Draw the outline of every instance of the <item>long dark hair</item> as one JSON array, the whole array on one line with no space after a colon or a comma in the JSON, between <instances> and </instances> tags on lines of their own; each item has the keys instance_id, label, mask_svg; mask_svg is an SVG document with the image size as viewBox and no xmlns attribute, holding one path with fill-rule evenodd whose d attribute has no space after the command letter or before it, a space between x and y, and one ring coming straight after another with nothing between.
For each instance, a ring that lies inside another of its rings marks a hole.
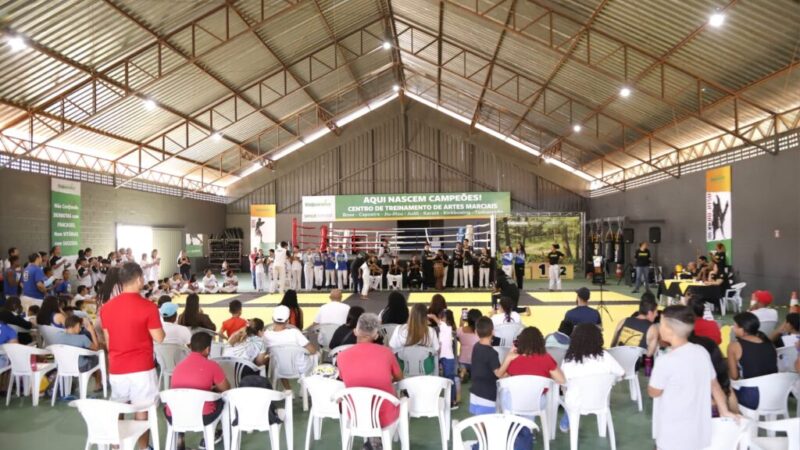
<instances>
[{"instance_id":1,"label":"long dark hair","mask_svg":"<svg viewBox=\"0 0 800 450\"><path fill-rule=\"evenodd\" d=\"M53 296L45 296L42 303L40 310L36 317L37 321L37 325L53 325L52 319L54 314L61 313L59 302L57 297Z\"/></svg>"},{"instance_id":2,"label":"long dark hair","mask_svg":"<svg viewBox=\"0 0 800 450\"><path fill-rule=\"evenodd\" d=\"M397 291L393 291L388 295L387 305L382 314L382 324L404 324L408 321L409 313L406 299L403 294Z\"/></svg>"},{"instance_id":3,"label":"long dark hair","mask_svg":"<svg viewBox=\"0 0 800 450\"><path fill-rule=\"evenodd\" d=\"M478 319L482 318L482 314L480 310L473 308L468 311L467 314L466 325L474 332L475 332Z\"/></svg>"},{"instance_id":4,"label":"long dark hair","mask_svg":"<svg viewBox=\"0 0 800 450\"><path fill-rule=\"evenodd\" d=\"M768 337L763 333L759 329L761 325L757 316L750 312L742 312L735 315L733 318L734 323L745 332L746 335L759 337L763 342L769 342Z\"/></svg>"},{"instance_id":5,"label":"long dark hair","mask_svg":"<svg viewBox=\"0 0 800 450\"><path fill-rule=\"evenodd\" d=\"M527 327L517 336L515 345L518 353L526 356L535 354L540 355L546 353L544 338L540 330L535 327Z\"/></svg>"},{"instance_id":6,"label":"long dark hair","mask_svg":"<svg viewBox=\"0 0 800 450\"><path fill-rule=\"evenodd\" d=\"M111 299L115 292L121 290L121 284L119 276L119 267L110 267L106 274L105 280L101 286L96 300L101 304L106 302Z\"/></svg>"},{"instance_id":7,"label":"long dark hair","mask_svg":"<svg viewBox=\"0 0 800 450\"><path fill-rule=\"evenodd\" d=\"M0 307L3 310L15 314L22 310L20 298L15 296L6 297L5 303Z\"/></svg>"},{"instance_id":8,"label":"long dark hair","mask_svg":"<svg viewBox=\"0 0 800 450\"><path fill-rule=\"evenodd\" d=\"M441 312L447 309L446 299L442 295L437 293L432 296L430 305L427 312L434 315L439 316Z\"/></svg>"},{"instance_id":9,"label":"long dark hair","mask_svg":"<svg viewBox=\"0 0 800 450\"><path fill-rule=\"evenodd\" d=\"M280 305L286 306L295 313L296 321L295 326L302 330L303 328L303 320L302 311L299 305L296 291L291 289L290 289L285 292L283 297L280 303Z\"/></svg>"},{"instance_id":10,"label":"long dark hair","mask_svg":"<svg viewBox=\"0 0 800 450\"><path fill-rule=\"evenodd\" d=\"M570 343L564 358L565 361L574 361L578 363L583 363L584 358L600 357L603 353L603 337L601 331L596 325L584 323L576 326L572 333Z\"/></svg>"},{"instance_id":11,"label":"long dark hair","mask_svg":"<svg viewBox=\"0 0 800 450\"><path fill-rule=\"evenodd\" d=\"M186 302L182 316L182 325L192 328L193 327L201 327L201 322L199 296L193 292L192 294L187 295Z\"/></svg>"},{"instance_id":12,"label":"long dark hair","mask_svg":"<svg viewBox=\"0 0 800 450\"><path fill-rule=\"evenodd\" d=\"M345 324L350 330L355 329L359 318L365 311L364 307L358 306L351 306L348 312Z\"/></svg>"},{"instance_id":13,"label":"long dark hair","mask_svg":"<svg viewBox=\"0 0 800 450\"><path fill-rule=\"evenodd\" d=\"M506 323L512 323L511 314L513 310L511 304L511 300L507 297L501 297L499 304L505 316L504 321Z\"/></svg>"}]
</instances>

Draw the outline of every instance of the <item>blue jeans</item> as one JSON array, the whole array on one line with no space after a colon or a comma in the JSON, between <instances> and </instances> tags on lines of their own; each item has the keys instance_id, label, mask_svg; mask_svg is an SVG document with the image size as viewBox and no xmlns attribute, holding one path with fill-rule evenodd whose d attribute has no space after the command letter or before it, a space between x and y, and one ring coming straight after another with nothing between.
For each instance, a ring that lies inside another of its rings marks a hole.
<instances>
[{"instance_id":1,"label":"blue jeans","mask_svg":"<svg viewBox=\"0 0 800 450\"><path fill-rule=\"evenodd\" d=\"M451 391L451 404L455 402L456 398L456 380L455 382L456 374L456 360L453 358L440 358L439 362L440 362L442 369L442 376L452 381L453 383Z\"/></svg>"},{"instance_id":2,"label":"blue jeans","mask_svg":"<svg viewBox=\"0 0 800 450\"><path fill-rule=\"evenodd\" d=\"M640 286L644 285L646 290L649 290L648 279L649 267L644 267L636 266L635 271L636 277L634 291L638 291Z\"/></svg>"},{"instance_id":3,"label":"blue jeans","mask_svg":"<svg viewBox=\"0 0 800 450\"><path fill-rule=\"evenodd\" d=\"M254 291L256 289L257 289L255 268L254 270L253 268L251 271L251 278Z\"/></svg>"}]
</instances>

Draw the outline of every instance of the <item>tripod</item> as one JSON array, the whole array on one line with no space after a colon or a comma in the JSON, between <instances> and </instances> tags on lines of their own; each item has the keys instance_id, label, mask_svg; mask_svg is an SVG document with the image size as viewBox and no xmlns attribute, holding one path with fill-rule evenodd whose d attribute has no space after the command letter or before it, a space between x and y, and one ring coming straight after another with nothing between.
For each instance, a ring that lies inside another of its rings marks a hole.
<instances>
[{"instance_id":1,"label":"tripod","mask_svg":"<svg viewBox=\"0 0 800 450\"><path fill-rule=\"evenodd\" d=\"M603 286L605 285L606 281L605 273L601 271L602 272L594 272L592 279L592 284L600 286L600 297L598 306L598 310L601 311L601 318L602 316L602 312L605 312L611 322L613 319L604 301L603 294Z\"/></svg>"}]
</instances>

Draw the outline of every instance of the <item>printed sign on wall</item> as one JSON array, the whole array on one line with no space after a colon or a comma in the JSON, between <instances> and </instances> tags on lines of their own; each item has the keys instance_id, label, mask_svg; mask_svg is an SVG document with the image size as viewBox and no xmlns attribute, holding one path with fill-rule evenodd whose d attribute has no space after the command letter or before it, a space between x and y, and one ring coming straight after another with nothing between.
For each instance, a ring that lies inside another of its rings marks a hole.
<instances>
[{"instance_id":1,"label":"printed sign on wall","mask_svg":"<svg viewBox=\"0 0 800 450\"><path fill-rule=\"evenodd\" d=\"M77 256L80 248L81 218L81 186L80 182L51 178L51 246L61 246L63 257Z\"/></svg>"},{"instance_id":2,"label":"printed sign on wall","mask_svg":"<svg viewBox=\"0 0 800 450\"><path fill-rule=\"evenodd\" d=\"M717 244L721 242L726 247L727 264L731 266L733 257L732 244L732 201L731 190L732 182L730 165L706 171L706 231L707 251L714 252Z\"/></svg>"},{"instance_id":3,"label":"printed sign on wall","mask_svg":"<svg viewBox=\"0 0 800 450\"><path fill-rule=\"evenodd\" d=\"M262 205L250 205L250 227L251 247L255 247L267 250L275 248L276 242L276 205L272 204L266 204Z\"/></svg>"}]
</instances>

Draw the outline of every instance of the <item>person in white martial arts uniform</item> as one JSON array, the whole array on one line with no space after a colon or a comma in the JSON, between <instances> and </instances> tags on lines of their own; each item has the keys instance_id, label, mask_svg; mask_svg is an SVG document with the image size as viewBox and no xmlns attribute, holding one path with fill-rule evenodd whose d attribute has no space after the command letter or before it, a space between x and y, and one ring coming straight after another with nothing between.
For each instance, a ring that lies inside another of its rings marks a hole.
<instances>
[{"instance_id":1,"label":"person in white martial arts uniform","mask_svg":"<svg viewBox=\"0 0 800 450\"><path fill-rule=\"evenodd\" d=\"M314 281L314 285L318 291L320 289L323 287L324 277L324 259L322 253L319 251L315 251L313 255L313 261Z\"/></svg>"},{"instance_id":2,"label":"person in white martial arts uniform","mask_svg":"<svg viewBox=\"0 0 800 450\"><path fill-rule=\"evenodd\" d=\"M334 255L334 258L336 262L337 284L337 288L341 290L348 284L348 268L347 264L348 256L340 245Z\"/></svg>"},{"instance_id":3,"label":"person in white martial arts uniform","mask_svg":"<svg viewBox=\"0 0 800 450\"><path fill-rule=\"evenodd\" d=\"M296 246L294 251L291 257L291 289L296 291L300 291L302 287L301 283L302 279L302 271L303 273L302 263L300 259L302 256L302 254Z\"/></svg>"},{"instance_id":4,"label":"person in white martial arts uniform","mask_svg":"<svg viewBox=\"0 0 800 450\"><path fill-rule=\"evenodd\" d=\"M303 256L303 262L304 290L309 291L313 290L314 284L314 254L312 248L307 248Z\"/></svg>"},{"instance_id":5,"label":"person in white martial arts uniform","mask_svg":"<svg viewBox=\"0 0 800 450\"><path fill-rule=\"evenodd\" d=\"M507 279L512 280L514 279L514 273L513 269L515 257L514 253L511 246L507 246L505 251L502 255L501 261L502 265L502 270L506 275Z\"/></svg>"},{"instance_id":6,"label":"person in white martial arts uniform","mask_svg":"<svg viewBox=\"0 0 800 450\"><path fill-rule=\"evenodd\" d=\"M158 250L153 249L151 253L151 257L149 275L149 281L158 281L160 276L160 271L161 259L158 255Z\"/></svg>"},{"instance_id":7,"label":"person in white martial arts uniform","mask_svg":"<svg viewBox=\"0 0 800 450\"><path fill-rule=\"evenodd\" d=\"M287 270L288 244L286 241L281 241L279 245L275 250L275 252L273 267L273 292L277 289L280 294L283 294L286 289Z\"/></svg>"},{"instance_id":8,"label":"person in white martial arts uniform","mask_svg":"<svg viewBox=\"0 0 800 450\"><path fill-rule=\"evenodd\" d=\"M561 291L560 265L564 255L559 249L559 244L554 243L551 248L551 251L547 254L549 265L549 290L552 291L556 290Z\"/></svg>"},{"instance_id":9,"label":"person in white martial arts uniform","mask_svg":"<svg viewBox=\"0 0 800 450\"><path fill-rule=\"evenodd\" d=\"M206 269L204 278L202 279L202 283L200 289L202 293L213 294L219 292L219 286L218 281L213 273L214 272L210 269Z\"/></svg>"},{"instance_id":10,"label":"person in white martial arts uniform","mask_svg":"<svg viewBox=\"0 0 800 450\"><path fill-rule=\"evenodd\" d=\"M266 257L263 252L263 249L259 248L256 255L255 262L256 284L256 292L265 292L267 287L266 266Z\"/></svg>"},{"instance_id":11,"label":"person in white martial arts uniform","mask_svg":"<svg viewBox=\"0 0 800 450\"><path fill-rule=\"evenodd\" d=\"M368 299L368 293L370 289L371 281L371 275L370 265L369 261L364 261L359 268L361 283L361 299Z\"/></svg>"},{"instance_id":12,"label":"person in white martial arts uniform","mask_svg":"<svg viewBox=\"0 0 800 450\"><path fill-rule=\"evenodd\" d=\"M402 265L398 257L394 257L391 262L389 266L387 277L387 283L388 289L393 290L402 290L403 286L402 282L404 270Z\"/></svg>"},{"instance_id":13,"label":"person in white martial arts uniform","mask_svg":"<svg viewBox=\"0 0 800 450\"><path fill-rule=\"evenodd\" d=\"M223 285L220 291L227 293L236 293L238 289L238 279L232 270L228 269L226 273L223 281Z\"/></svg>"}]
</instances>

